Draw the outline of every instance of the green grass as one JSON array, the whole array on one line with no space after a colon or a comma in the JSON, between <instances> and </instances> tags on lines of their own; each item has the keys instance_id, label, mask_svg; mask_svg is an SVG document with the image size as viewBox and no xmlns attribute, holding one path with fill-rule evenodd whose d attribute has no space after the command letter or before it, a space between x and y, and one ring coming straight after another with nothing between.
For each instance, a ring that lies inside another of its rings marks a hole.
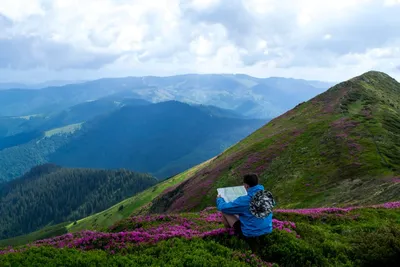
<instances>
[{"instance_id":1,"label":"green grass","mask_svg":"<svg viewBox=\"0 0 400 267\"><path fill-rule=\"evenodd\" d=\"M34 115L30 115L17 117L15 118L18 118L26 120L30 120L31 118L44 117L44 115L42 114L32 114Z\"/></svg>"},{"instance_id":2,"label":"green grass","mask_svg":"<svg viewBox=\"0 0 400 267\"><path fill-rule=\"evenodd\" d=\"M112 266L169 266L173 267L178 266L188 266L199 267L204 266L235 267L254 266L255 261L251 261L247 262L245 257L238 257L234 250L226 247L215 242L206 241L201 239L190 240L178 239L163 241L154 246L141 246L130 249L127 253L119 253L111 255L104 251L99 250L87 251L86 252L73 249L57 249L48 247L32 248L22 253L9 254L4 256L0 256L0 266L86 266L103 266L107 267ZM252 259L252 257L247 258Z\"/></svg>"},{"instance_id":3,"label":"green grass","mask_svg":"<svg viewBox=\"0 0 400 267\"><path fill-rule=\"evenodd\" d=\"M207 161L188 170L180 174L162 182L140 193L117 204L104 211L82 219L68 225L67 226L68 232L74 232L86 229L102 229L110 226L120 220L130 216L132 213L137 212L142 208L151 203L151 201L159 195L165 190L189 178L200 169L208 164L211 161Z\"/></svg>"},{"instance_id":4,"label":"green grass","mask_svg":"<svg viewBox=\"0 0 400 267\"><path fill-rule=\"evenodd\" d=\"M50 137L54 135L69 134L71 134L78 130L80 130L83 124L84 123L76 123L78 124L73 124L58 128L50 130L45 132L45 137Z\"/></svg>"},{"instance_id":5,"label":"green grass","mask_svg":"<svg viewBox=\"0 0 400 267\"><path fill-rule=\"evenodd\" d=\"M15 246L23 245L34 241L44 239L55 236L61 235L65 233L67 233L67 231L66 226L70 223L60 223L62 224L48 226L40 230L33 232L29 234L16 237L8 239L0 240L0 247Z\"/></svg>"}]
</instances>

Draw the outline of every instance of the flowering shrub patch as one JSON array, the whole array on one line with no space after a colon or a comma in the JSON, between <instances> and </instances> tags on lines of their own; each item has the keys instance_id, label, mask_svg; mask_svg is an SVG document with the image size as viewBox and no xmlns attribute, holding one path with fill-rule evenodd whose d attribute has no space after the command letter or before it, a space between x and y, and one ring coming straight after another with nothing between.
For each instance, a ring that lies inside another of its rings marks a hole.
<instances>
[{"instance_id":1,"label":"flowering shrub patch","mask_svg":"<svg viewBox=\"0 0 400 267\"><path fill-rule=\"evenodd\" d=\"M299 209L276 209L275 212L282 213L293 213L305 215L309 215L328 214L341 214L346 213L353 210L364 208L388 208L386 209L400 208L400 201L396 201L398 202L390 202L382 204L367 206L361 206L342 208L321 208Z\"/></svg>"},{"instance_id":2,"label":"flowering shrub patch","mask_svg":"<svg viewBox=\"0 0 400 267\"><path fill-rule=\"evenodd\" d=\"M400 183L400 177L394 177L396 178L392 178L392 182L395 183Z\"/></svg>"},{"instance_id":3,"label":"flowering shrub patch","mask_svg":"<svg viewBox=\"0 0 400 267\"><path fill-rule=\"evenodd\" d=\"M234 234L233 229L227 229L222 226L222 214L214 209L213 213L205 211L200 212L198 216L192 216L191 220L183 215L166 215L138 216L130 218L121 222L110 228L110 232L82 231L74 234L70 233L60 236L34 242L31 246L51 246L57 248L75 248L85 250L101 249L109 252L113 254L117 251L122 251L132 245L136 245L144 243L156 243L160 241L178 237L188 239L209 237ZM281 221L274 219L273 222L275 229L284 231L296 234L295 230L296 226L295 223L287 221ZM124 228L124 231L114 232L117 229ZM1 252L14 252L10 250Z\"/></svg>"},{"instance_id":4,"label":"flowering shrub patch","mask_svg":"<svg viewBox=\"0 0 400 267\"><path fill-rule=\"evenodd\" d=\"M211 256L209 266L223 265L226 260L236 262L241 266L271 266L270 261L287 266L295 266L314 265L319 266L342 265L353 263L357 266L362 265L368 266L369 261L386 267L399 260L400 250L400 215L398 211L400 207L400 201L364 207L297 209L277 209L274 213L273 225L274 231L258 240L259 248L256 255L248 253L249 247L246 242L234 236L232 229L225 229L222 223L222 214L213 207L209 207L198 213L188 213L161 215L135 216L121 221L102 232L86 231L71 233L56 237L38 241L22 247L4 249L0 251L0 266L5 258L7 263L17 259L20 265L24 258L17 255L30 255L34 252L62 248L69 253L80 256L82 252L92 256L99 251L106 254L102 255L108 259L112 257L121 257L128 261L127 257L141 253L149 253L135 259L137 266L145 258L151 262L149 255L155 251L163 249L172 249L168 246L195 244L207 247L211 244L215 247L219 247L230 250L221 260L217 255ZM192 261L192 265L196 265L189 256L196 253L196 248L184 255L178 254L186 248L177 248L176 257L172 260L177 263ZM381 252L366 255L364 251L375 251L377 248ZM366 248L362 250L357 247Z\"/></svg>"}]
</instances>

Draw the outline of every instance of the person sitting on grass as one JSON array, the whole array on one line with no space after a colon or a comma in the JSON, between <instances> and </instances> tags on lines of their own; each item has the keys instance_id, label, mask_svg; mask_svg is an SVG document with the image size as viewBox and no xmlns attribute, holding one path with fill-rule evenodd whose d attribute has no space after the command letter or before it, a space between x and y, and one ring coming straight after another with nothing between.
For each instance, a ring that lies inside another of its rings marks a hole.
<instances>
[{"instance_id":1,"label":"person sitting on grass","mask_svg":"<svg viewBox=\"0 0 400 267\"><path fill-rule=\"evenodd\" d=\"M252 250L258 250L255 247L259 237L271 233L273 229L272 222L273 212L272 214L272 209L275 204L272 194L268 191L264 191L264 186L259 184L259 177L255 174L246 174L243 178L243 184L247 192L247 195L239 197L231 202L227 202L219 195L216 197L217 209L222 212L224 225L228 228L233 228L236 235L248 242Z\"/></svg>"}]
</instances>

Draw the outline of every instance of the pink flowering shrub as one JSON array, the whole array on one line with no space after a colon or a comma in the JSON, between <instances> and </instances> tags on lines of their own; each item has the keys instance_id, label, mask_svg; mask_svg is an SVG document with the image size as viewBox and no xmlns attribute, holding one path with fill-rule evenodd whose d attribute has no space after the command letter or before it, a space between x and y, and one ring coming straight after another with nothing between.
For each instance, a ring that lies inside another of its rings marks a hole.
<instances>
[{"instance_id":1,"label":"pink flowering shrub","mask_svg":"<svg viewBox=\"0 0 400 267\"><path fill-rule=\"evenodd\" d=\"M120 251L132 245L136 245L146 243L156 243L160 241L178 237L187 239L200 238L228 235L233 235L233 229L225 229L222 223L222 214L213 207L210 207L200 212L196 215L190 214L186 214L192 218L185 217L185 214L136 216L123 220L109 228L109 232L84 231L72 234L70 233L56 237L37 241L29 246L51 246L57 248L75 248L85 250L101 249L111 252ZM296 226L295 223L287 221L273 220L274 229L284 231L297 235L295 231ZM7 250L0 253L14 252L12 250Z\"/></svg>"},{"instance_id":2,"label":"pink flowering shrub","mask_svg":"<svg viewBox=\"0 0 400 267\"><path fill-rule=\"evenodd\" d=\"M349 212L350 211L363 208L386 208L391 209L396 208L400 208L400 201L396 201L398 202L390 202L382 204L373 205L367 206L361 206L342 208L321 208L299 209L276 209L275 212L280 213L292 213L305 215L309 215L330 214L337 214L337 215Z\"/></svg>"},{"instance_id":3,"label":"pink flowering shrub","mask_svg":"<svg viewBox=\"0 0 400 267\"><path fill-rule=\"evenodd\" d=\"M273 220L273 228L278 230L282 230L287 232L290 233L295 233L294 229L296 229L296 224L294 222L286 221L281 221L274 219Z\"/></svg>"},{"instance_id":4,"label":"pink flowering shrub","mask_svg":"<svg viewBox=\"0 0 400 267\"><path fill-rule=\"evenodd\" d=\"M392 177L392 182L395 183L400 183L400 177L394 177L393 179Z\"/></svg>"},{"instance_id":5,"label":"pink flowering shrub","mask_svg":"<svg viewBox=\"0 0 400 267\"><path fill-rule=\"evenodd\" d=\"M287 266L302 266L306 265L325 266L335 265L340 266L350 262L364 265L368 261L387 266L398 261L400 253L400 227L398 226L400 202L390 202L381 204L363 207L332 208L292 209L278 209L274 210L273 232L256 240L257 246L256 255L246 252L250 247L248 243L234 236L232 229L225 229L222 223L222 214L213 207L206 208L202 212L161 215L136 216L121 221L103 232L87 231L71 233L56 237L37 241L24 247L3 249L0 254L6 257L38 249L46 248L82 251L89 252L102 251L111 256L136 254L143 248L149 248L163 246L168 242L171 246L175 241L192 243L201 242L214 246L219 245L226 248L235 249L234 253L229 256L251 266L272 266L267 262L274 262ZM355 243L364 249L355 249ZM367 256L363 251L371 251ZM0 267L2 257L0 255Z\"/></svg>"}]
</instances>

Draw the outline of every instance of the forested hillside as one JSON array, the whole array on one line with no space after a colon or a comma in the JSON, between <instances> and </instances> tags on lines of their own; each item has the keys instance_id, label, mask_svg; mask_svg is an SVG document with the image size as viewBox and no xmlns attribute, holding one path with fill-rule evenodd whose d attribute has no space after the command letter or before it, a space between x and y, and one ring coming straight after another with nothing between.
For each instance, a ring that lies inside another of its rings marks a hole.
<instances>
[{"instance_id":1,"label":"forested hillside","mask_svg":"<svg viewBox=\"0 0 400 267\"><path fill-rule=\"evenodd\" d=\"M56 151L49 157L49 161L68 167L109 168L107 169L126 168L141 172L151 173L158 178L163 179L181 172L219 154L225 149L244 138L252 132L265 124L266 120L243 119L228 112L214 107L195 106L175 101L169 101L145 106L126 106L117 111L85 124L80 134L73 136L67 144Z\"/></svg>"},{"instance_id":2,"label":"forested hillside","mask_svg":"<svg viewBox=\"0 0 400 267\"><path fill-rule=\"evenodd\" d=\"M247 119L235 112L212 106L200 105L191 105L175 101L152 104L140 99L126 98L122 96L107 97L107 98L78 105L63 111L46 117L14 118L0 119L0 125L7 129L6 136L0 137L0 181L12 180L22 175L34 166L50 162L68 167L75 167L109 169L115 169L124 168L140 172L150 173L161 179L169 177L198 164L220 153L225 149L244 138L252 132L265 124L266 120Z\"/></svg>"},{"instance_id":3,"label":"forested hillside","mask_svg":"<svg viewBox=\"0 0 400 267\"><path fill-rule=\"evenodd\" d=\"M40 114L28 116L16 117L0 117L0 182L16 178L28 171L31 167L49 162L50 155L69 142L72 135L77 134L81 127L86 121L90 121L97 117L110 113L119 109L123 106L141 106L151 104L144 100L128 98L124 98L124 96L112 96L93 101L87 102L76 105L59 112L52 112L48 114Z\"/></svg>"},{"instance_id":4,"label":"forested hillside","mask_svg":"<svg viewBox=\"0 0 400 267\"><path fill-rule=\"evenodd\" d=\"M0 151L0 182L5 182L20 177L31 168L38 165L48 163L49 161L49 156L69 141L71 134L66 133L64 134L56 134L38 139L34 139L26 143L4 149Z\"/></svg>"},{"instance_id":5,"label":"forested hillside","mask_svg":"<svg viewBox=\"0 0 400 267\"><path fill-rule=\"evenodd\" d=\"M155 184L157 180L149 175L136 173L125 170L111 171L87 169L69 169L50 164L46 164L33 168L23 176L0 187L0 239L23 234L31 232L49 224L55 224L66 221L73 221L102 210Z\"/></svg>"}]
</instances>

